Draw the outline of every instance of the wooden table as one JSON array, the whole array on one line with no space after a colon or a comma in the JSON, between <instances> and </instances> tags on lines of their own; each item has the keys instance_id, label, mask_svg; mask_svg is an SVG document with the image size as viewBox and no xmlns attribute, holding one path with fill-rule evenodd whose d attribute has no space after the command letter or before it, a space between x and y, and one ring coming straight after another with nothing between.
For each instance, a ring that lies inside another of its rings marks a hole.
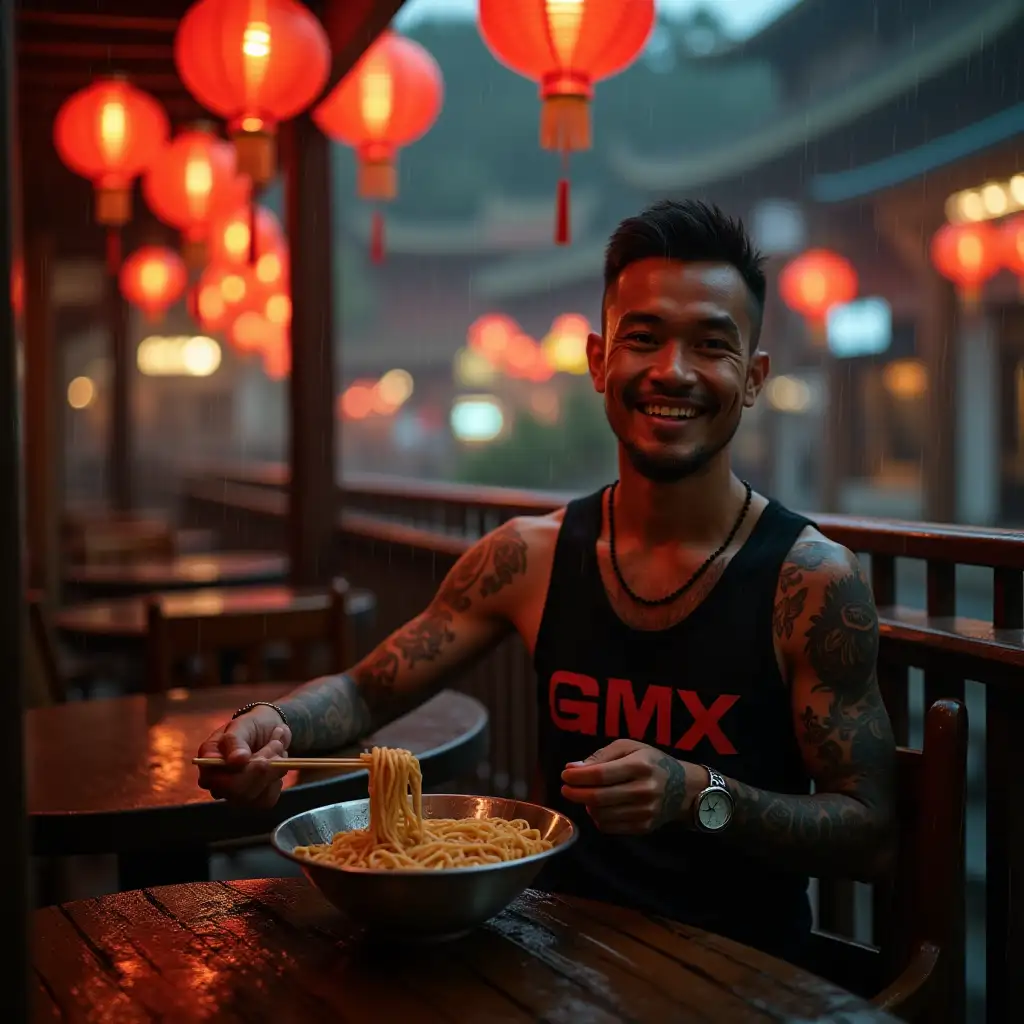
<instances>
[{"instance_id":1,"label":"wooden table","mask_svg":"<svg viewBox=\"0 0 1024 1024\"><path fill-rule=\"evenodd\" d=\"M278 805L270 811L250 811L215 800L197 785L198 770L189 763L203 740L239 707L254 700L276 701L295 684L277 683L83 701L28 711L25 728L28 801L32 853L45 857L90 853L115 853L120 859L122 888L139 878L164 882L203 879L209 842L266 834L283 819L303 810L367 795L365 773L290 773ZM364 743L405 747L419 756L426 785L435 785L472 772L486 751L487 712L476 699L449 690L368 738Z\"/></svg>"},{"instance_id":2,"label":"wooden table","mask_svg":"<svg viewBox=\"0 0 1024 1024\"><path fill-rule=\"evenodd\" d=\"M168 560L156 560L124 565L82 565L69 567L64 581L76 591L94 596L123 595L201 587L229 586L280 583L288 572L288 559L281 553L232 551L200 554L183 554Z\"/></svg>"},{"instance_id":3,"label":"wooden table","mask_svg":"<svg viewBox=\"0 0 1024 1024\"><path fill-rule=\"evenodd\" d=\"M143 644L148 631L146 597L136 596L84 602L67 606L53 615L54 626L63 639L75 647L91 653L118 651ZM251 613L320 608L329 604L330 596L325 590L310 590L279 585L258 587L210 588L158 593L165 616ZM357 637L362 627L370 625L376 606L375 596L369 591L354 589L349 592L347 606L355 621Z\"/></svg>"},{"instance_id":4,"label":"wooden table","mask_svg":"<svg viewBox=\"0 0 1024 1024\"><path fill-rule=\"evenodd\" d=\"M183 885L122 894L37 911L34 931L35 1021L63 1019L125 1022L161 1020L296 1024L334 1020L432 1024L581 1024L808 1021L853 1024L896 1021L857 997L781 961L714 935L599 903L528 892L488 924L456 942L405 949L370 948L313 887L298 879Z\"/></svg>"}]
</instances>

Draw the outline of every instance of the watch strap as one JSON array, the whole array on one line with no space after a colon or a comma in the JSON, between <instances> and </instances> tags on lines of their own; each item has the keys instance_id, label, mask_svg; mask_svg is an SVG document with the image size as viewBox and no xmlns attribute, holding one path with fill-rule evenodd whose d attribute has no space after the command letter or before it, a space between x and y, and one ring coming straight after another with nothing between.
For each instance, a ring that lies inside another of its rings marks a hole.
<instances>
[{"instance_id":1,"label":"watch strap","mask_svg":"<svg viewBox=\"0 0 1024 1024\"><path fill-rule=\"evenodd\" d=\"M728 791L725 778L719 773L707 765L703 765L704 769L708 772L709 778L709 786L706 788L719 788Z\"/></svg>"}]
</instances>

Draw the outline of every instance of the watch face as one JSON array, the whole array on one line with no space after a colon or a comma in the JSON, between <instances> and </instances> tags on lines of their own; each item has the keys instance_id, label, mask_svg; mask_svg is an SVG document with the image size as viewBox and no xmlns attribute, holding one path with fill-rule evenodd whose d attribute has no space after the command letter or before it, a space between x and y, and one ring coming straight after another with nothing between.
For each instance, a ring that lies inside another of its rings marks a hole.
<instances>
[{"instance_id":1,"label":"watch face","mask_svg":"<svg viewBox=\"0 0 1024 1024\"><path fill-rule=\"evenodd\" d=\"M698 809L698 819L702 827L709 831L716 831L725 827L731 818L732 812L731 802L727 794L720 792L712 792L702 795Z\"/></svg>"}]
</instances>

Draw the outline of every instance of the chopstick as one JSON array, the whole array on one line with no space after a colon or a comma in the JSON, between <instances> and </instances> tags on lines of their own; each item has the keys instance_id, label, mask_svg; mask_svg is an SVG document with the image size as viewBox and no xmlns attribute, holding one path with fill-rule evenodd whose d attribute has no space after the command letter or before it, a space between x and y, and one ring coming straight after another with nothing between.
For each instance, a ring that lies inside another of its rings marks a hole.
<instances>
[{"instance_id":1,"label":"chopstick","mask_svg":"<svg viewBox=\"0 0 1024 1024\"><path fill-rule=\"evenodd\" d=\"M341 768L364 769L368 766L365 762L358 758L305 757L307 758L285 758L269 759L268 764L274 767L289 769L316 768ZM191 763L196 766L203 767L224 767L227 763L223 758L213 757L194 757Z\"/></svg>"}]
</instances>

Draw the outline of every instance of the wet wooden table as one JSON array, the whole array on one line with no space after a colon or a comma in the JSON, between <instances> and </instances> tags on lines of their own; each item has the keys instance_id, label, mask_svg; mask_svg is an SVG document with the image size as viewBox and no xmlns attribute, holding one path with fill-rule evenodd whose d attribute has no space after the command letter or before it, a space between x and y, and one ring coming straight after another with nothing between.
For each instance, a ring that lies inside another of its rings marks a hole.
<instances>
[{"instance_id":1,"label":"wet wooden table","mask_svg":"<svg viewBox=\"0 0 1024 1024\"><path fill-rule=\"evenodd\" d=\"M302 1024L318 1021L370 1021L427 1024L528 1024L542 1021L563 1024L676 1024L680 1022L824 1022L846 1024L895 1021L859 998L790 965L720 937L600 903L527 892L500 915L462 940L410 949L370 947L311 886L299 879L182 885L121 894L40 910L34 919L35 1020L149 1021Z\"/></svg>"},{"instance_id":2,"label":"wet wooden table","mask_svg":"<svg viewBox=\"0 0 1024 1024\"><path fill-rule=\"evenodd\" d=\"M289 773L279 804L270 811L251 811L216 801L197 785L198 770L190 762L201 742L239 707L256 700L275 701L293 688L293 684L275 683L86 701L30 710L26 716L27 787L32 854L43 856L103 853L119 855L122 888L206 878L208 843L265 834L287 817L313 807L367 796L365 772ZM426 704L364 740L355 750L374 744L410 748L421 761L426 786L436 785L472 773L486 751L487 711L472 697L446 690Z\"/></svg>"},{"instance_id":3,"label":"wet wooden table","mask_svg":"<svg viewBox=\"0 0 1024 1024\"><path fill-rule=\"evenodd\" d=\"M146 604L150 597L135 596L90 601L67 606L53 614L54 627L64 640L79 651L90 653L122 652L142 646L146 638L148 628ZM208 588L157 593L165 616L253 613L321 608L330 603L330 594L323 589L312 590L279 585L254 587ZM366 590L353 589L349 592L347 605L350 615L354 618L357 635L371 624L376 602L374 595Z\"/></svg>"},{"instance_id":4,"label":"wet wooden table","mask_svg":"<svg viewBox=\"0 0 1024 1024\"><path fill-rule=\"evenodd\" d=\"M182 555L166 560L150 560L124 565L82 565L69 567L65 575L65 583L77 593L92 596L125 595L203 587L221 587L277 583L283 580L288 570L288 558L281 553L232 551Z\"/></svg>"}]
</instances>

